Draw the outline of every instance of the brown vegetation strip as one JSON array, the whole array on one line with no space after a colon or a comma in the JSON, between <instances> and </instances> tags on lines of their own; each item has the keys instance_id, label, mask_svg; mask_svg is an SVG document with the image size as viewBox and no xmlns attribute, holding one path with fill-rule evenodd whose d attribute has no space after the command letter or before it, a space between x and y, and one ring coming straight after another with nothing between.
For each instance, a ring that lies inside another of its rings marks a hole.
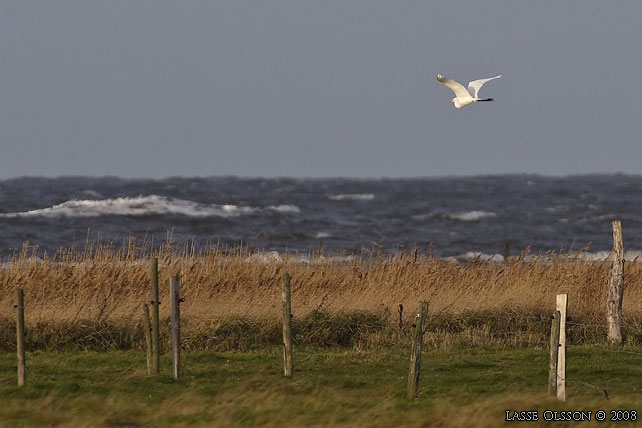
<instances>
[{"instance_id":1,"label":"brown vegetation strip","mask_svg":"<svg viewBox=\"0 0 642 428\"><path fill-rule=\"evenodd\" d=\"M205 322L214 318L243 317L277 319L280 312L279 279L287 268L292 276L292 303L294 316L302 316L316 310L331 312L368 311L396 316L400 303L405 307L405 316L415 309L421 299L430 302L430 315L455 315L467 312L547 313L553 310L556 293L569 293L569 316L598 320L604 318L607 276L610 264L603 262L583 262L569 255L547 255L536 261L525 261L523 256L502 264L492 264L476 261L460 264L445 262L430 255L383 255L336 264L331 258L317 258L315 263L302 263L294 256L286 256L283 261L264 263L248 260L249 253L244 250L230 251L212 250L202 253L165 249L158 252L161 290L161 317L169 317L169 277L180 274L182 293L185 299L181 313L193 323ZM0 272L0 317L11 317L15 287L24 287L28 319L44 321L104 320L140 318L143 303L150 300L150 272L148 255L130 246L116 251L106 248L78 253L68 251L43 259L32 258L26 250ZM642 263L632 263L625 266L624 318L642 314Z\"/></svg>"}]
</instances>

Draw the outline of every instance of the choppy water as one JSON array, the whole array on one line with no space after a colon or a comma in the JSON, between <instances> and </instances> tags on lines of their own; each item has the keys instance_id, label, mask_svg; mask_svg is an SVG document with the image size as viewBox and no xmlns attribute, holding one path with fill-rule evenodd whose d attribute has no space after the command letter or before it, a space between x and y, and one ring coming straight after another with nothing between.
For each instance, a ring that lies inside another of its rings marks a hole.
<instances>
[{"instance_id":1,"label":"choppy water","mask_svg":"<svg viewBox=\"0 0 642 428\"><path fill-rule=\"evenodd\" d=\"M591 241L591 252L605 251L611 248L611 220L622 219L626 249L642 249L642 176L618 175L575 176L559 178L528 175L400 179L277 179L220 177L149 180L105 177L20 178L0 181L0 254L4 257L19 249L26 240L49 252L59 248L83 248L87 239L120 244L129 238L159 244L166 239L170 230L175 243L194 241L198 246L248 244L258 249L307 252L323 246L325 250L361 254L375 249L392 252L407 249L425 249L432 243L432 249L445 257L469 253L502 254L507 241L513 255L529 245L535 250L578 250Z\"/></svg>"}]
</instances>

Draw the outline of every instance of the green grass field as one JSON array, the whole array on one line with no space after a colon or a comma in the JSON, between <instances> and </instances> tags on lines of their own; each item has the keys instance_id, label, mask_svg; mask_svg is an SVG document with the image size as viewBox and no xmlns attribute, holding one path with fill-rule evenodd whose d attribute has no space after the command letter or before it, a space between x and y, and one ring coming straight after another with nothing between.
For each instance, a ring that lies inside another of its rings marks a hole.
<instances>
[{"instance_id":1,"label":"green grass field","mask_svg":"<svg viewBox=\"0 0 642 428\"><path fill-rule=\"evenodd\" d=\"M435 426L499 426L507 423L505 410L537 410L541 418L545 409L594 411L617 409L642 411L642 348L627 347L615 352L607 347L568 347L568 400L563 404L546 396L548 353L547 349L469 348L424 350L419 399L405 399L409 353L405 350L358 351L345 348L296 348L294 377L282 377L281 348L274 348L261 352L183 352L183 379L177 383L170 377L169 355L162 356L162 375L146 377L144 353L134 351L73 353L40 351L27 354L28 372L26 387L16 387L16 358L14 353L0 353L0 420L3 426L119 427L168 426L264 426L273 427L310 426L424 427ZM582 426L582 423L550 422L551 426ZM612 422L612 426L632 426L636 423ZM606 426L593 421L587 426Z\"/></svg>"}]
</instances>

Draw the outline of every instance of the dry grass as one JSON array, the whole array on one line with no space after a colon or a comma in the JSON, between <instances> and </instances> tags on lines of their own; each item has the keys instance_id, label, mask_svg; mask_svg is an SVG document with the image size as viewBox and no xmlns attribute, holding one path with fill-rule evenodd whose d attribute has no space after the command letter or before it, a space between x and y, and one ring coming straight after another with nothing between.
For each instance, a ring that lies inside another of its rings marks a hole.
<instances>
[{"instance_id":1,"label":"dry grass","mask_svg":"<svg viewBox=\"0 0 642 428\"><path fill-rule=\"evenodd\" d=\"M226 319L278 320L280 313L279 279L287 268L292 276L292 304L295 317L301 318L311 314L368 311L394 326L399 324L399 304L405 308L401 321L406 322L420 300L429 300L433 335L440 341L440 334L456 331L473 336L502 340L501 329L521 332L519 341L539 343L548 324L547 315L553 310L556 293L569 293L569 318L582 322L583 335L602 332L609 262L583 262L570 255L545 254L536 261L526 261L523 255L504 264L490 264L477 261L459 264L445 262L429 254L382 255L339 263L330 258L317 257L314 263L299 263L293 255L272 263L249 262L250 251L244 249L228 250L212 249L199 253L189 249L178 251L166 247L153 254L159 258L161 297L169 294L169 276L180 275L182 294L186 300L181 309L187 329L218 329ZM12 319L15 287L23 287L29 323L107 323L120 322L140 324L143 303L150 300L150 284L149 252L130 244L117 250L107 247L89 248L83 252L64 251L43 259L32 257L28 247L15 257L11 265L0 271L0 319ZM625 294L623 307L627 329L637 332L642 316L642 263L632 263L625 266ZM169 317L169 304L161 304L161 318ZM529 340L529 327L534 325L541 329ZM488 327L490 317L496 325Z\"/></svg>"}]
</instances>

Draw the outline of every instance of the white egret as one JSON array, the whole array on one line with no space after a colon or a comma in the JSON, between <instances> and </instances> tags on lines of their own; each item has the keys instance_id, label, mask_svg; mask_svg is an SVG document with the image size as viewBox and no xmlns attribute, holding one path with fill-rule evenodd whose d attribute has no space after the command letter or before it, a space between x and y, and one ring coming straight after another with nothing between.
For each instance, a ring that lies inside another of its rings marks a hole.
<instances>
[{"instance_id":1,"label":"white egret","mask_svg":"<svg viewBox=\"0 0 642 428\"><path fill-rule=\"evenodd\" d=\"M467 89L461 84L440 74L438 74L436 79L449 88L455 93L456 97L449 101L458 109L469 104L481 101L494 101L494 98L479 99L478 95L479 91L484 84L489 81L500 78L501 75L484 79L480 79L469 82Z\"/></svg>"}]
</instances>

